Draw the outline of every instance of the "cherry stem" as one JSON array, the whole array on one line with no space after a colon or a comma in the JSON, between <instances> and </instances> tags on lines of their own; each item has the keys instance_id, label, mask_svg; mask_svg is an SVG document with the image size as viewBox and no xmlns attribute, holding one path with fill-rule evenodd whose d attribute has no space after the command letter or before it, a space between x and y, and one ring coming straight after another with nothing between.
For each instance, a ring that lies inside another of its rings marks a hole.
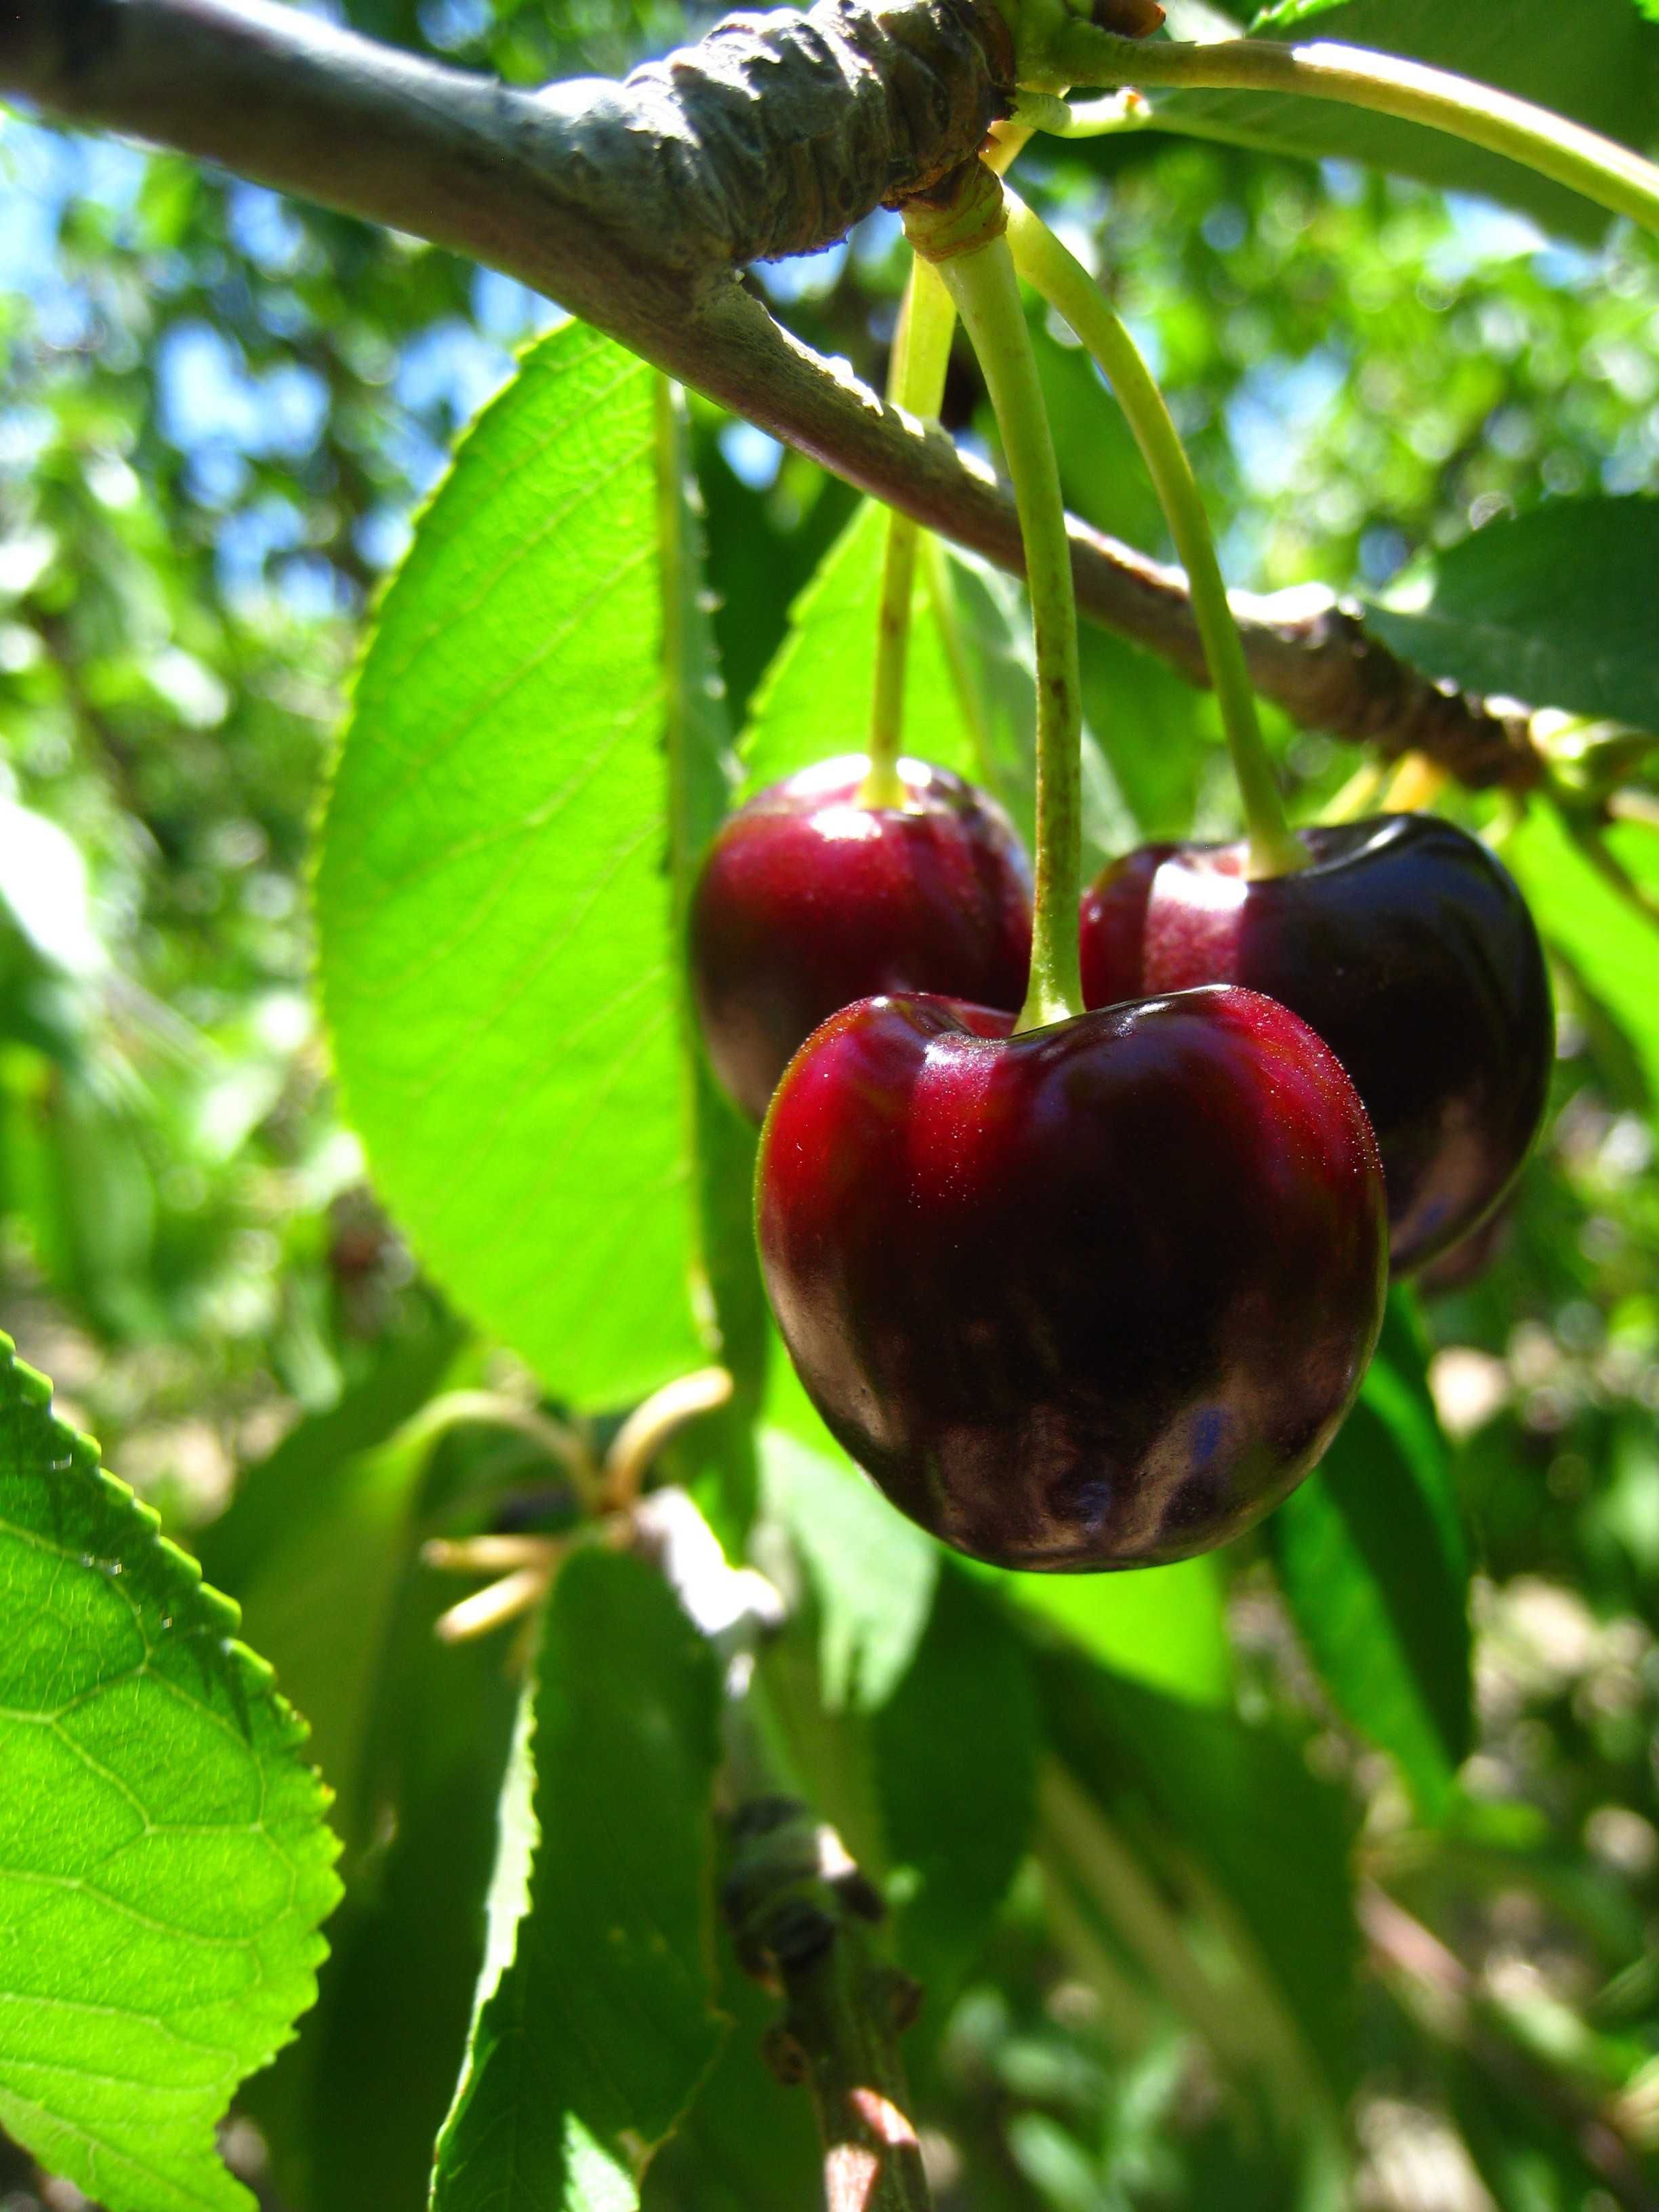
<instances>
[{"instance_id":1,"label":"cherry stem","mask_svg":"<svg viewBox=\"0 0 1659 2212\"><path fill-rule=\"evenodd\" d=\"M1064 505L1051 431L1012 255L1002 228L998 179L981 165L971 181L985 220L975 227L974 242L952 251L947 218L936 232L928 212L907 209L907 228L921 253L944 238L945 255L937 264L975 351L998 424L1019 519L1033 618L1036 680L1036 883L1031 966L1028 994L1016 1026L1019 1032L1076 1016L1082 1012L1078 918L1081 884L1081 710L1076 608Z\"/></svg>"},{"instance_id":2,"label":"cherry stem","mask_svg":"<svg viewBox=\"0 0 1659 2212\"><path fill-rule=\"evenodd\" d=\"M1611 139L1508 93L1421 63L1334 42L1293 45L1245 38L1204 44L1141 44L1073 21L1059 35L1053 60L1056 82L1275 92L1310 96L1355 106L1441 131L1519 163L1651 231L1659 232L1659 167ZM1062 128L1068 136L1133 127L1142 120L1115 100L1073 106ZM1052 130L1055 122L1022 111L1021 119Z\"/></svg>"},{"instance_id":3,"label":"cherry stem","mask_svg":"<svg viewBox=\"0 0 1659 2212\"><path fill-rule=\"evenodd\" d=\"M1304 865L1308 855L1291 832L1261 730L1241 637L1229 603L1205 508L1191 465L1160 390L1123 325L1091 276L1036 215L1010 191L1007 195L1009 241L1016 269L1071 326L1110 383L1146 461L1188 578L1193 609L1243 803L1249 843L1249 873L1254 878L1283 875Z\"/></svg>"},{"instance_id":4,"label":"cherry stem","mask_svg":"<svg viewBox=\"0 0 1659 2212\"><path fill-rule=\"evenodd\" d=\"M898 768L903 724L906 672L920 529L914 518L890 508L880 593L867 772L858 798L868 807L902 808L907 801ZM938 418L957 317L952 300L932 264L918 255L913 264L896 337L887 397L896 405L925 420Z\"/></svg>"}]
</instances>

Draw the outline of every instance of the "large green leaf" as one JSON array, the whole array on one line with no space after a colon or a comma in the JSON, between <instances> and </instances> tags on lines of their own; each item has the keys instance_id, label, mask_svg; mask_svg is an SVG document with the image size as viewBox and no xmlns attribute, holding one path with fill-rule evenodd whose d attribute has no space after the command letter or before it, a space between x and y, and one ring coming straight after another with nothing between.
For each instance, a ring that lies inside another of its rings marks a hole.
<instances>
[{"instance_id":1,"label":"large green leaf","mask_svg":"<svg viewBox=\"0 0 1659 2212\"><path fill-rule=\"evenodd\" d=\"M924 1988L930 2020L941 2026L956 1984L971 1966L1029 1846L1033 1820L1040 1719L1027 1650L997 1606L965 1576L953 1570L942 1574L930 1620L909 1667L870 1725L875 1781L885 1837L899 1957Z\"/></svg>"},{"instance_id":2,"label":"large green leaf","mask_svg":"<svg viewBox=\"0 0 1659 2212\"><path fill-rule=\"evenodd\" d=\"M1311 12L1307 0L1292 0L1287 8L1268 11L1251 27L1259 34L1330 40L1418 58L1507 90L1640 149L1653 143L1659 110L1659 29L1641 21L1626 0L1577 0L1568 9L1553 0L1505 0L1505 4L1448 4L1448 0L1343 0ZM1601 210L1528 170L1437 131L1334 102L1284 95L1192 91L1158 101L1185 125L1249 146L1304 155L1364 162L1448 189L1479 193L1526 211L1551 230L1589 239L1601 235L1609 219Z\"/></svg>"},{"instance_id":3,"label":"large green leaf","mask_svg":"<svg viewBox=\"0 0 1659 2212\"><path fill-rule=\"evenodd\" d=\"M451 2101L465 2052L482 1953L485 1907L495 1844L495 1808L517 1703L498 1636L450 1645L434 1636L434 1618L457 1594L449 1579L419 1571L405 1579L395 1621L378 1662L367 1760L374 1778L373 1848L359 1856L345 1899L330 1927L331 1954L319 1976L318 2003L300 2037L240 2100L265 2139L281 2202L303 2212L415 2212L428 2196L433 2144Z\"/></svg>"},{"instance_id":4,"label":"large green leaf","mask_svg":"<svg viewBox=\"0 0 1659 2212\"><path fill-rule=\"evenodd\" d=\"M1164 1567L1118 1574L1064 1576L1010 1573L988 1568L978 1570L1021 1605L1059 1628L1096 1660L1115 1672L1202 1704L1225 1705L1231 1698L1232 1671L1222 1583L1216 1559L1210 1555Z\"/></svg>"},{"instance_id":5,"label":"large green leaf","mask_svg":"<svg viewBox=\"0 0 1659 2212\"><path fill-rule=\"evenodd\" d=\"M1066 1766L1109 1820L1132 1837L1155 1880L1187 1883L1218 1913L1261 1999L1295 2035L1297 2072L1324 2081L1334 2099L1345 2097L1353 2081L1352 2005L1358 1943L1348 1874L1346 1815L1337 1792L1316 1781L1295 1751L1267 1731L1111 1676L1067 1652L1043 1653L1039 1672L1049 1735Z\"/></svg>"},{"instance_id":6,"label":"large green leaf","mask_svg":"<svg viewBox=\"0 0 1659 2212\"><path fill-rule=\"evenodd\" d=\"M543 1630L533 1691L502 1803L502 1844L492 1893L489 1946L466 2069L439 2145L434 2203L440 2212L607 2212L636 2204L638 2173L684 2112L720 2046L723 2025L712 2008L712 1787L718 1759L718 1664L659 1575L635 1559L588 1547L570 1559L556 1580Z\"/></svg>"},{"instance_id":7,"label":"large green leaf","mask_svg":"<svg viewBox=\"0 0 1659 2212\"><path fill-rule=\"evenodd\" d=\"M1659 499L1631 497L1553 501L1529 514L1493 523L1436 556L1431 568L1368 617L1384 641L1434 677L1451 678L1462 687L1659 732L1659 653L1654 647L1654 606L1659 600Z\"/></svg>"},{"instance_id":8,"label":"large green leaf","mask_svg":"<svg viewBox=\"0 0 1659 2212\"><path fill-rule=\"evenodd\" d=\"M868 741L878 605L887 509L868 501L859 508L792 609L788 633L757 691L743 748L750 782L761 787L828 757L864 751ZM967 775L975 769L972 751L941 639L933 622L913 623L906 672L904 751Z\"/></svg>"},{"instance_id":9,"label":"large green leaf","mask_svg":"<svg viewBox=\"0 0 1659 2212\"><path fill-rule=\"evenodd\" d=\"M1420 1809L1439 1818L1449 1806L1455 1769L1470 1750L1472 1729L1467 1558L1447 1448L1426 1384L1425 1346L1409 1294L1396 1291L1390 1300L1383 1334L1358 1401L1321 1467L1271 1518L1267 1527L1282 1589L1317 1668L1340 1707L1356 1727L1395 1755Z\"/></svg>"},{"instance_id":10,"label":"large green leaf","mask_svg":"<svg viewBox=\"0 0 1659 2212\"><path fill-rule=\"evenodd\" d=\"M338 1895L322 1790L303 1755L304 1726L273 1690L269 1668L234 1639L235 1607L202 1583L195 1565L158 1535L155 1516L99 1468L96 1447L52 1418L48 1385L0 1338L0 2125L112 2212L239 2212L253 2200L217 2161L213 2130L240 2079L268 2062L314 1996L322 1920Z\"/></svg>"},{"instance_id":11,"label":"large green leaf","mask_svg":"<svg viewBox=\"0 0 1659 2212\"><path fill-rule=\"evenodd\" d=\"M325 824L317 890L322 981L348 1107L365 1137L376 1179L428 1264L460 1301L535 1364L557 1393L592 1408L639 1396L702 1357L684 1291L691 1256L685 1085L678 1046L662 738L665 701L655 410L651 372L592 331L570 324L539 345L466 439L387 598L361 677Z\"/></svg>"},{"instance_id":12,"label":"large green leaf","mask_svg":"<svg viewBox=\"0 0 1659 2212\"><path fill-rule=\"evenodd\" d=\"M275 1667L311 1723L311 1753L336 1796L336 1823L349 1853L365 1839L370 1813L364 1790L363 1749L385 1642L413 1540L413 1509L432 1437L402 1425L436 1384L462 1339L455 1324L436 1319L388 1346L374 1369L335 1407L300 1422L266 1459L247 1470L226 1514L204 1533L198 1549L205 1574L237 1600L247 1636Z\"/></svg>"},{"instance_id":13,"label":"large green leaf","mask_svg":"<svg viewBox=\"0 0 1659 2212\"><path fill-rule=\"evenodd\" d=\"M1502 856L1521 884L1547 943L1560 946L1607 1012L1621 1024L1637 1054L1652 1095L1659 1098L1659 930L1624 901L1576 848L1553 808L1536 803L1501 847Z\"/></svg>"},{"instance_id":14,"label":"large green leaf","mask_svg":"<svg viewBox=\"0 0 1659 2212\"><path fill-rule=\"evenodd\" d=\"M787 1358L779 1351L772 1364L765 1425L759 1437L763 1499L769 1516L786 1528L801 1557L817 1601L823 1696L831 1711L850 1705L869 1712L882 1705L909 1665L929 1618L939 1569L940 1550L931 1537L897 1511L842 1451L811 1408Z\"/></svg>"}]
</instances>

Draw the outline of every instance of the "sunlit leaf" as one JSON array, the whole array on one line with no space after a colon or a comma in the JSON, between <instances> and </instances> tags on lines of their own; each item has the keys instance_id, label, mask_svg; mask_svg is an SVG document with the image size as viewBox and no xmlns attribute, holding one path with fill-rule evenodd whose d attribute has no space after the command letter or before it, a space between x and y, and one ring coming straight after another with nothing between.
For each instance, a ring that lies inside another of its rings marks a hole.
<instances>
[{"instance_id":1,"label":"sunlit leaf","mask_svg":"<svg viewBox=\"0 0 1659 2212\"><path fill-rule=\"evenodd\" d=\"M1576 848L1553 808L1535 804L1499 849L1525 894L1547 943L1558 943L1579 969L1605 1009L1621 1024L1645 1073L1650 1094L1659 1097L1659 929L1632 908Z\"/></svg>"},{"instance_id":2,"label":"sunlit leaf","mask_svg":"<svg viewBox=\"0 0 1659 2212\"><path fill-rule=\"evenodd\" d=\"M866 750L868 739L878 603L887 510L874 501L862 504L791 610L789 631L757 691L742 747L750 785L761 787L828 757ZM907 662L903 750L909 755L970 775L975 771L972 751L937 628L931 622L914 621Z\"/></svg>"},{"instance_id":3,"label":"sunlit leaf","mask_svg":"<svg viewBox=\"0 0 1659 2212\"><path fill-rule=\"evenodd\" d=\"M1455 1771L1471 1747L1472 1727L1467 1558L1447 1448L1426 1384L1425 1347L1408 1294L1396 1291L1360 1398L1322 1464L1266 1524L1282 1588L1316 1666L1340 1708L1357 1728L1395 1755L1419 1807L1432 1818L1444 1814L1450 1802Z\"/></svg>"},{"instance_id":4,"label":"sunlit leaf","mask_svg":"<svg viewBox=\"0 0 1659 2212\"><path fill-rule=\"evenodd\" d=\"M6 1996L0 2005L0 2124L44 2163L115 2212L252 2212L252 2197L219 2165L213 2131L240 2078L269 2062L313 1999L324 1946L317 1928L338 1895L321 1788L304 1754L305 1727L273 1690L269 1669L234 1638L235 1608L201 1583L196 1565L157 1534L155 1516L99 1468L95 1446L52 1418L49 1388L0 1337L0 1948Z\"/></svg>"},{"instance_id":5,"label":"sunlit leaf","mask_svg":"<svg viewBox=\"0 0 1659 2212\"><path fill-rule=\"evenodd\" d=\"M768 1401L768 1425L760 1436L763 1496L769 1513L787 1528L805 1563L820 1616L820 1663L824 1698L832 1709L849 1703L870 1711L882 1705L909 1665L930 1616L940 1553L933 1539L896 1511L841 1451L807 1401L787 1360L780 1352L775 1360Z\"/></svg>"},{"instance_id":6,"label":"sunlit leaf","mask_svg":"<svg viewBox=\"0 0 1659 2212\"><path fill-rule=\"evenodd\" d=\"M636 2203L638 2174L689 2103L723 2039L712 1992L712 1788L718 1756L719 1668L660 1577L638 1560L590 1547L571 1559L556 1580L543 1630L534 1684L502 1802L501 1851L492 1892L489 1945L467 2064L437 2152L435 2212L606 2212Z\"/></svg>"},{"instance_id":7,"label":"sunlit leaf","mask_svg":"<svg viewBox=\"0 0 1659 2212\"><path fill-rule=\"evenodd\" d=\"M1445 0L1292 0L1259 16L1251 27L1256 33L1296 38L1305 27L1316 37L1417 58L1507 90L1640 149L1653 143L1659 106L1659 34L1639 20L1626 0L1578 0L1568 9L1553 0L1508 0L1504 6L1448 4ZM1532 215L1547 228L1571 236L1598 238L1611 220L1602 210L1534 173L1442 133L1334 101L1245 92L1182 92L1169 100L1170 109L1194 128L1253 148L1369 163L1450 190L1478 193Z\"/></svg>"},{"instance_id":8,"label":"sunlit leaf","mask_svg":"<svg viewBox=\"0 0 1659 2212\"><path fill-rule=\"evenodd\" d=\"M377 1182L424 1258L456 1298L533 1362L561 1395L592 1407L640 1395L702 1357L684 1293L691 1254L684 1081L679 1058L666 850L656 432L652 374L622 349L573 323L539 345L468 436L387 599L363 669L325 828L317 893L325 1000L349 1112L364 1134Z\"/></svg>"}]
</instances>

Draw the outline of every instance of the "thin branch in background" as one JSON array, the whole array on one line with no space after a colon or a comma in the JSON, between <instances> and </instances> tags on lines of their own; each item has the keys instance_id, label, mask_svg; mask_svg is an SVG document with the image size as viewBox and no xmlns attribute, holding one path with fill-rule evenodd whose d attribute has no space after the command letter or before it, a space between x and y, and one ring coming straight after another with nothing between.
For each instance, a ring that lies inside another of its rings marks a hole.
<instances>
[{"instance_id":1,"label":"thin branch in background","mask_svg":"<svg viewBox=\"0 0 1659 2212\"><path fill-rule=\"evenodd\" d=\"M1013 573L1024 573L1017 515L1010 495L939 431L926 434L854 377L795 340L736 280L733 256L823 246L878 204L921 189L1011 104L1010 60L994 8L906 0L876 15L854 5L799 19L836 31L848 70L798 70L777 106L757 86L786 49L725 31L619 85L589 78L532 94L420 60L268 0L126 0L118 9L63 9L59 0L17 0L0 15L0 92L28 99L69 121L125 132L225 165L234 173L441 244L511 275L848 481ZM1325 590L1269 599L1234 593L1252 684L1297 723L1394 757L1421 750L1470 787L1530 788L1543 772L1525 709L1466 695L1405 664L1366 631L1360 610ZM1068 525L1079 611L1202 684L1204 659L1183 577L1073 518ZM667 94L688 71L727 103L706 144ZM765 112L758 161L739 159ZM842 183L814 185L820 162Z\"/></svg>"}]
</instances>

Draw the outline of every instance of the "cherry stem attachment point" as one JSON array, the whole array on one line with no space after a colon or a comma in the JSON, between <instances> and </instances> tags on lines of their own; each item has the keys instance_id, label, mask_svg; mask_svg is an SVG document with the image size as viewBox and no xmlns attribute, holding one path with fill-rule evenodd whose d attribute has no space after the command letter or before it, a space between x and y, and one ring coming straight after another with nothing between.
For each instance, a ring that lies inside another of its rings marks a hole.
<instances>
[{"instance_id":1,"label":"cherry stem attachment point","mask_svg":"<svg viewBox=\"0 0 1659 2212\"><path fill-rule=\"evenodd\" d=\"M920 527L911 517L890 508L881 583L867 773L858 797L868 807L902 808L907 801L897 766L902 745L906 675ZM955 305L933 266L918 255L914 261L896 331L887 393L893 404L923 419L935 419L939 412L956 320Z\"/></svg>"},{"instance_id":2,"label":"cherry stem attachment point","mask_svg":"<svg viewBox=\"0 0 1659 2212\"><path fill-rule=\"evenodd\" d=\"M917 253L935 260L975 349L998 424L1019 517L1032 611L1036 670L1036 895L1030 988L1016 1027L1022 1031L1076 1016L1082 1012L1079 944L1081 853L1080 686L1075 599L1062 494L1050 427L1005 227L1002 186L994 173L980 163L966 175L957 200L948 210L908 203L905 227Z\"/></svg>"},{"instance_id":3,"label":"cherry stem attachment point","mask_svg":"<svg viewBox=\"0 0 1659 2212\"><path fill-rule=\"evenodd\" d=\"M1231 608L1199 489L1167 404L1128 333L1091 276L1037 216L1011 191L1007 192L1008 238L1016 269L1069 325L1110 383L1146 461L1188 577L1192 605L1241 794L1249 843L1249 872L1256 878L1282 875L1304 865L1308 855L1291 830L1261 734L1239 630Z\"/></svg>"},{"instance_id":4,"label":"cherry stem attachment point","mask_svg":"<svg viewBox=\"0 0 1659 2212\"><path fill-rule=\"evenodd\" d=\"M1609 210L1659 234L1659 167L1626 146L1511 94L1417 61L1330 41L1295 44L1245 38L1200 44L1147 44L1101 32L1074 18L1058 30L1042 82L1053 88L1065 82L1274 92L1315 97L1354 106L1440 131L1528 167ZM1115 100L1073 105L1063 130L1068 136L1138 127L1142 119ZM1053 131L1056 122L1043 119L1037 127ZM1022 121L1037 119L1023 109Z\"/></svg>"}]
</instances>

